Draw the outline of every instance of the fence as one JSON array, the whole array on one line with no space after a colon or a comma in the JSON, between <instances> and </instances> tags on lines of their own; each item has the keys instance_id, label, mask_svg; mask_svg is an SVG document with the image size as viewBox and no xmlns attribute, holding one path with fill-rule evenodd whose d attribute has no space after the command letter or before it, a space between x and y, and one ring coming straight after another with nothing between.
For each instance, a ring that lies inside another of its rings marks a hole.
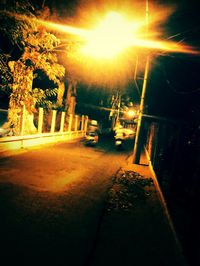
<instances>
[{"instance_id":1,"label":"fence","mask_svg":"<svg viewBox=\"0 0 200 266\"><path fill-rule=\"evenodd\" d=\"M164 119L156 118L146 118L144 124L143 132L145 147L151 164L158 178L158 182L159 182L165 195L169 194L178 193L187 190L188 195L192 193L195 198L199 191L199 186L200 182L199 178L200 174L200 131L197 125L196 125L191 122L186 123Z\"/></svg>"},{"instance_id":2,"label":"fence","mask_svg":"<svg viewBox=\"0 0 200 266\"><path fill-rule=\"evenodd\" d=\"M29 116L29 122L32 118L32 125L34 129L32 133L27 134L26 126L27 122L27 117L23 111L22 113L20 127L20 132L19 136L7 136L0 138L0 151L23 148L31 146L39 145L53 142L64 141L72 139L79 139L84 137L87 127L88 117L83 115L81 116L69 114L69 115L62 111L60 112L56 110L46 111L42 108L39 108L38 112L30 118Z\"/></svg>"}]
</instances>

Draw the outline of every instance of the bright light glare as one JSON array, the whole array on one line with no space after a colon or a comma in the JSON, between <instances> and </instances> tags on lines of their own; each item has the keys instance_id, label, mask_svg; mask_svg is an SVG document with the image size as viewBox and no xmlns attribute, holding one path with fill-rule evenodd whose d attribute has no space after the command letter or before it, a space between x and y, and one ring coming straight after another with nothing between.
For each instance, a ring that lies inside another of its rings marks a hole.
<instances>
[{"instance_id":1,"label":"bright light glare","mask_svg":"<svg viewBox=\"0 0 200 266\"><path fill-rule=\"evenodd\" d=\"M134 39L134 34L137 30L138 26L136 23L128 22L122 15L115 12L110 12L105 18L94 30L89 33L87 37L87 41L85 45L81 50L84 54L97 58L111 58L115 56L121 52L132 44Z\"/></svg>"},{"instance_id":2,"label":"bright light glare","mask_svg":"<svg viewBox=\"0 0 200 266\"><path fill-rule=\"evenodd\" d=\"M130 117L134 117L135 115L135 111L133 110L129 110L127 113L128 116Z\"/></svg>"},{"instance_id":3,"label":"bright light glare","mask_svg":"<svg viewBox=\"0 0 200 266\"><path fill-rule=\"evenodd\" d=\"M144 22L131 22L126 19L120 14L115 12L110 12L105 18L94 30L88 33L87 38L86 36L87 41L85 45L81 50L81 52L88 56L96 58L110 58L114 57L129 47L141 47L171 52L177 52L194 54L198 54L199 52L194 50L190 47L185 45L167 41L150 40L146 40L141 38L142 30L144 35Z\"/></svg>"},{"instance_id":4,"label":"bright light glare","mask_svg":"<svg viewBox=\"0 0 200 266\"><path fill-rule=\"evenodd\" d=\"M37 20L38 23L44 26L64 33L73 35L82 39L86 43L81 49L81 53L91 57L98 58L110 58L114 57L129 47L141 47L158 50L172 52L176 52L192 54L199 54L199 51L194 49L190 46L174 42L156 40L148 39L149 40L140 38L144 32L145 21L142 19L139 21L130 21L126 18L120 14L116 12L110 12L94 30L84 29L68 25L62 25L57 23L41 20L42 19ZM25 19L29 20L29 18L24 16L15 14L19 19Z\"/></svg>"}]
</instances>

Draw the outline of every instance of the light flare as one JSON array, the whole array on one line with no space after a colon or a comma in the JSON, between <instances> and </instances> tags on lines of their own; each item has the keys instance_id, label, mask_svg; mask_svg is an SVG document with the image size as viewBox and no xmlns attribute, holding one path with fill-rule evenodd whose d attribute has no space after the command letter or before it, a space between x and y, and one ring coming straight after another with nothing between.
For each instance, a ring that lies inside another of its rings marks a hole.
<instances>
[{"instance_id":1,"label":"light flare","mask_svg":"<svg viewBox=\"0 0 200 266\"><path fill-rule=\"evenodd\" d=\"M64 25L48 21L43 21L45 20L38 19L37 22L41 25L47 28L48 28L61 32L68 34L74 35L78 36L82 38L86 38L88 36L89 32L89 30L83 29L76 27L68 25Z\"/></svg>"},{"instance_id":2,"label":"light flare","mask_svg":"<svg viewBox=\"0 0 200 266\"><path fill-rule=\"evenodd\" d=\"M132 42L133 37L140 28L141 30L141 23L135 23L127 21L123 16L115 12L110 12L105 18L95 29L91 31L86 38L86 44L82 47L81 52L89 56L97 58L111 58L117 55L129 47Z\"/></svg>"},{"instance_id":3,"label":"light flare","mask_svg":"<svg viewBox=\"0 0 200 266\"><path fill-rule=\"evenodd\" d=\"M64 25L49 21L45 21L40 19L31 18L40 25L53 30L67 34L73 35L84 43L80 49L80 52L84 55L99 59L102 58L112 58L123 52L125 50L130 47L138 47L159 50L169 52L176 52L192 54L200 54L200 52L192 47L187 45L174 42L170 41L163 41L155 39L146 38L142 38L145 34L145 20L130 21L123 16L119 13L115 12L109 12L105 17L95 28L91 29L87 29L76 27L69 25ZM29 20L30 18L26 17L24 15L14 14L20 19L25 20ZM151 36L153 33L151 31Z\"/></svg>"},{"instance_id":4,"label":"light flare","mask_svg":"<svg viewBox=\"0 0 200 266\"><path fill-rule=\"evenodd\" d=\"M195 51L192 47L182 44L177 43L170 41L151 40L147 39L147 34L145 39L140 37L145 35L145 23L139 22L131 22L127 20L120 14L115 12L110 12L105 18L92 32L88 35L86 44L83 46L81 51L85 54L92 57L99 58L110 58L114 57L125 50L130 47L137 47L153 49L171 52L178 52L183 53L198 54L200 51Z\"/></svg>"},{"instance_id":5,"label":"light flare","mask_svg":"<svg viewBox=\"0 0 200 266\"><path fill-rule=\"evenodd\" d=\"M102 22L93 29L84 29L68 25L63 25L51 22L44 21L42 20L38 20L39 23L44 26L64 33L73 35L77 36L82 39L85 44L80 48L80 52L85 55L99 59L102 58L104 59L109 58L109 59L114 57L121 53L125 50L130 47L138 47L159 50L169 52L176 52L192 54L199 54L199 51L194 50L191 46L189 46L170 41L165 41L146 39L140 37L145 35L145 21L136 21L138 22L129 21L120 14L115 12L110 12L105 18Z\"/></svg>"},{"instance_id":6,"label":"light flare","mask_svg":"<svg viewBox=\"0 0 200 266\"><path fill-rule=\"evenodd\" d=\"M130 45L130 46L141 47L158 50L169 52L176 52L192 54L199 54L199 51L195 50L190 46L173 42L168 41L150 40L138 39L134 39Z\"/></svg>"},{"instance_id":7,"label":"light flare","mask_svg":"<svg viewBox=\"0 0 200 266\"><path fill-rule=\"evenodd\" d=\"M146 35L146 24L145 20L140 20L134 21L129 19L121 14L114 12L112 12L107 14L103 20L98 20L97 25L93 24L93 28L76 27L68 25L64 25L46 21L38 20L39 24L54 30L66 34L66 41L73 37L74 42L78 44L74 46L74 50L67 54L67 59L68 69L86 83L104 86L124 88L126 83L132 78L132 70L134 67L135 56L141 52L140 60L143 61L143 51L158 52L175 53L199 54L199 52L189 46L171 41L165 41L159 40L157 28L155 27L153 20L149 25L148 35ZM156 26L158 22L158 18L156 16ZM145 64L140 63L140 68Z\"/></svg>"}]
</instances>

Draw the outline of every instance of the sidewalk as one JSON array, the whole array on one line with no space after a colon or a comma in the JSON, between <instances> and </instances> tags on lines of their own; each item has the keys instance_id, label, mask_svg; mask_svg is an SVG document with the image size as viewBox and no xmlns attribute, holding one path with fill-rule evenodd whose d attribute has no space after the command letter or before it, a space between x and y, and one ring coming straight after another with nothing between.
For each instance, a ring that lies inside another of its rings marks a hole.
<instances>
[{"instance_id":1,"label":"sidewalk","mask_svg":"<svg viewBox=\"0 0 200 266\"><path fill-rule=\"evenodd\" d=\"M95 247L88 261L85 265L96 266L118 265L129 266L181 266L187 265L183 257L181 247L177 237L164 200L162 194L153 174L150 170L147 162L143 153L141 160L140 165L131 164L131 158L129 158L128 163L123 165L121 169L118 173L112 189L110 190L108 202L101 222L95 243Z\"/></svg>"}]
</instances>

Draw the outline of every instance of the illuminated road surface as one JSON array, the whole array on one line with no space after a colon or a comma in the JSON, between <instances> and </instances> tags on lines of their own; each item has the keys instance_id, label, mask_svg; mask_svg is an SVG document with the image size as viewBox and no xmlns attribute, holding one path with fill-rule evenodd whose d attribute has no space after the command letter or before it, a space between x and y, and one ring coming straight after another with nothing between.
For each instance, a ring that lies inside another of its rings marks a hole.
<instances>
[{"instance_id":1,"label":"illuminated road surface","mask_svg":"<svg viewBox=\"0 0 200 266\"><path fill-rule=\"evenodd\" d=\"M95 147L91 147L85 146L83 142L75 143L65 143L54 145L48 147L30 150L17 156L11 157L3 160L2 164L3 168L0 173L1 182L10 182L41 191L59 192L64 191L68 191L79 184L80 185L84 185L85 180L93 180L100 183L109 182L108 176L110 176L115 173L130 152L133 145L127 145L126 149L120 152L116 151L114 144L114 140L112 139L100 140L99 144Z\"/></svg>"},{"instance_id":2,"label":"illuminated road surface","mask_svg":"<svg viewBox=\"0 0 200 266\"><path fill-rule=\"evenodd\" d=\"M86 147L81 143L65 143L28 151L15 156L0 158L0 216L1 214L0 227L1 243L3 243L2 253L7 261L7 265L11 265L11 258L22 265L84 265L92 247L99 220L103 210L108 190L112 184L112 177L119 168L125 161L133 145L129 145L129 151L115 152L114 143L110 140L101 144L96 147Z\"/></svg>"}]
</instances>

